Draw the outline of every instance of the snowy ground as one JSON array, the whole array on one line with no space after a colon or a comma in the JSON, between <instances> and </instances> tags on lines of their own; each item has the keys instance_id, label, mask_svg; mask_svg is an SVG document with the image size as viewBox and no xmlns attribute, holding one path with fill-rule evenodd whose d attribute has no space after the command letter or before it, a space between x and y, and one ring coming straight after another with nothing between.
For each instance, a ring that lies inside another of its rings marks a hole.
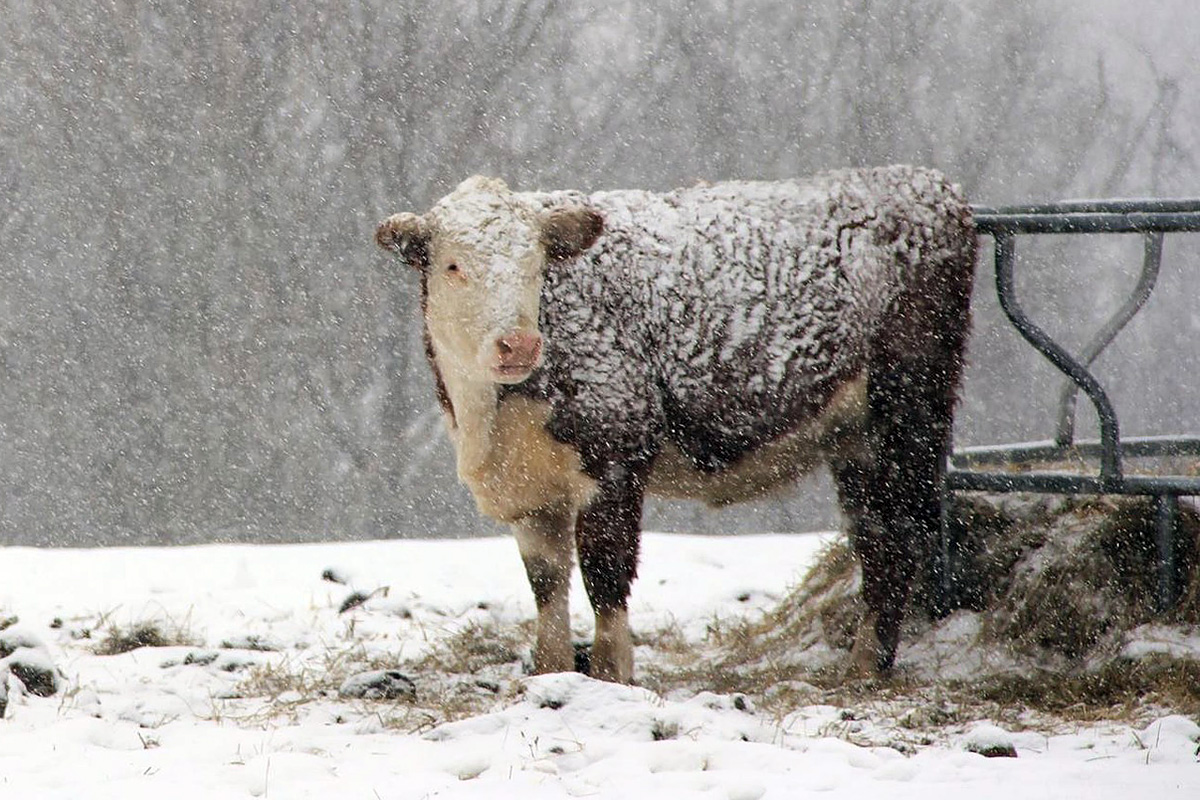
<instances>
[{"instance_id":1,"label":"snowy ground","mask_svg":"<svg viewBox=\"0 0 1200 800\"><path fill-rule=\"evenodd\" d=\"M896 748L861 741L886 742L886 731L870 737L871 715L827 705L801 706L782 714L765 712L746 697L674 692L663 698L645 689L605 685L574 674L523 678L519 658L481 658L475 674L437 678L416 668L451 642L485 645L490 632L518 632L533 608L512 541L490 539L267 546L208 546L166 549L46 550L0 547L0 620L20 618L0 634L0 642L33 644L8 659L52 660L63 676L59 693L45 699L30 694L10 675L7 715L0 723L0 798L454 798L787 798L821 794L847 798L1166 798L1200 798L1197 721L1165 711L1149 724L1109 722L1010 732L985 720L946 726L927 746ZM731 620L767 607L795 582L820 545L820 536L702 537L648 534L631 617L636 631L669 630L698 641L715 619ZM340 697L336 689L344 675L390 663L416 680L417 701L375 701ZM110 629L125 630L153 621L175 644L106 656L95 652ZM969 751L990 745L1015 748L1018 758L987 758ZM338 613L352 590L369 596L359 607ZM446 708L469 708L470 715L448 722ZM321 580L329 569L348 585Z\"/></svg>"}]
</instances>

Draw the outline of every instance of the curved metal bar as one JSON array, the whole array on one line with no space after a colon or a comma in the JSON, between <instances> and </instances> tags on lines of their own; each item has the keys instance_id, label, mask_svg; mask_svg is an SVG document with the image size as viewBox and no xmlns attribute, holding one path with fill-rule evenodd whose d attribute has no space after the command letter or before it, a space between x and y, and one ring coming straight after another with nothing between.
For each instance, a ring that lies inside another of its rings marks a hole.
<instances>
[{"instance_id":1,"label":"curved metal bar","mask_svg":"<svg viewBox=\"0 0 1200 800\"><path fill-rule=\"evenodd\" d=\"M1160 270L1164 235L1159 231L1143 233L1144 247L1143 267L1137 284L1131 296L1084 347L1078 359L1088 368L1147 302L1155 285ZM1055 441L1059 447L1069 446L1074 440L1076 403L1079 387L1072 381L1066 381L1060 393L1058 420Z\"/></svg>"},{"instance_id":2,"label":"curved metal bar","mask_svg":"<svg viewBox=\"0 0 1200 800\"><path fill-rule=\"evenodd\" d=\"M1088 370L1050 337L1025 314L1016 297L1013 276L1015 260L1015 235L1006 231L995 233L996 261L996 284L1001 308L1017 330L1028 342L1088 395L1097 411L1102 447L1100 477L1102 484L1116 486L1122 481L1122 470L1118 422L1113 406L1102 386Z\"/></svg>"},{"instance_id":3,"label":"curved metal bar","mask_svg":"<svg viewBox=\"0 0 1200 800\"><path fill-rule=\"evenodd\" d=\"M973 206L978 233L995 237L996 285L1001 307L1018 332L1071 381L1060 398L1059 441L972 448L953 453L943 483L943 519L942 546L935 556L939 563L944 613L957 606L960 576L953 571L953 534L947 522L946 506L955 491L1121 494L1154 497L1156 502L1157 606L1161 612L1172 607L1180 597L1182 584L1178 570L1179 496L1200 496L1200 476L1122 476L1123 457L1200 455L1200 436L1147 437L1121 442L1115 409L1088 367L1146 302L1160 269L1164 232L1200 232L1200 199L1087 200L993 208ZM1055 233L1144 233L1144 266L1133 295L1084 348L1083 363L1068 353L1027 317L1017 300L1014 287L1015 235ZM972 467L1001 464L1012 465L1067 455L1101 458L1100 475L1071 472L978 471ZM1100 441L1074 442L1074 411L1078 389L1083 389L1096 408L1100 426Z\"/></svg>"}]
</instances>

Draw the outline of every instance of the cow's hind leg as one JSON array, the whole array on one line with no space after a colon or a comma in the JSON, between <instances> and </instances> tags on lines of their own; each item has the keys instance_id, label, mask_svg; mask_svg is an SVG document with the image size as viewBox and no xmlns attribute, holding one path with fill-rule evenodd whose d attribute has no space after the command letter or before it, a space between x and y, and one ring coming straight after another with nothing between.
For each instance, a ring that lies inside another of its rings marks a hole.
<instances>
[{"instance_id":1,"label":"cow's hind leg","mask_svg":"<svg viewBox=\"0 0 1200 800\"><path fill-rule=\"evenodd\" d=\"M903 615L918 566L924 562L940 530L944 457L949 445L957 368L935 359L908 357L875 364L868 375L868 411L855 445L833 462L833 470L851 541L862 567L864 601L874 628L874 653L856 653L860 657L873 655L874 669L885 673L894 663Z\"/></svg>"},{"instance_id":2,"label":"cow's hind leg","mask_svg":"<svg viewBox=\"0 0 1200 800\"><path fill-rule=\"evenodd\" d=\"M913 284L897 301L870 344L867 371L867 407L856 453L833 464L839 493L850 524L850 536L862 564L864 600L874 620L876 638L875 667L883 672L893 665L904 611L918 566L924 562L940 531L943 478L952 430L953 408L961 375L970 314L969 308L975 256L975 236L967 225L946 243L953 246L945 261L927 263L912 274Z\"/></svg>"},{"instance_id":3,"label":"cow's hind leg","mask_svg":"<svg viewBox=\"0 0 1200 800\"><path fill-rule=\"evenodd\" d=\"M571 642L569 620L569 591L574 549L572 530L572 516L566 509L538 511L514 523L513 527L534 596L538 614L534 660L535 673L568 672L574 668L574 650Z\"/></svg>"},{"instance_id":4,"label":"cow's hind leg","mask_svg":"<svg viewBox=\"0 0 1200 800\"><path fill-rule=\"evenodd\" d=\"M864 577L863 599L871 595L865 589L866 574L875 575L874 565L878 559L872 551L871 543L883 540L885 530L881 518L870 501L869 489L874 480L874 461L869 457L870 445L865 430L857 430L850 434L842 432L830 463L850 544L859 559ZM876 632L877 613L874 605L868 601L867 615L857 633L853 646L849 671L860 678L876 674L878 670L878 638Z\"/></svg>"},{"instance_id":5,"label":"cow's hind leg","mask_svg":"<svg viewBox=\"0 0 1200 800\"><path fill-rule=\"evenodd\" d=\"M595 613L596 629L590 660L591 677L621 683L631 683L633 668L633 644L628 622L627 604L632 582L635 578L639 548L644 479L641 471L615 466L600 482L596 496L580 513L576 525L576 536L583 581Z\"/></svg>"},{"instance_id":6,"label":"cow's hind leg","mask_svg":"<svg viewBox=\"0 0 1200 800\"><path fill-rule=\"evenodd\" d=\"M879 643L878 666L882 672L893 665L903 616L917 568L926 562L940 533L945 460L950 444L957 364L947 364L936 358L905 359L872 372L868 385L869 413L877 444L877 483L870 500L884 527L882 538L865 549L873 563L869 580L864 565L864 591L877 614L876 631Z\"/></svg>"}]
</instances>

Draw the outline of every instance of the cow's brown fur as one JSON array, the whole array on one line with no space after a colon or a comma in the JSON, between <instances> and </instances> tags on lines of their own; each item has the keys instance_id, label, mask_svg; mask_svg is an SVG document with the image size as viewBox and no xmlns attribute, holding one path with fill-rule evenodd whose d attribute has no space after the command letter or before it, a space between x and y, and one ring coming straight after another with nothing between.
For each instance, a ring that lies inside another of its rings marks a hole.
<instances>
[{"instance_id":1,"label":"cow's brown fur","mask_svg":"<svg viewBox=\"0 0 1200 800\"><path fill-rule=\"evenodd\" d=\"M656 459L648 478L647 493L657 496L702 501L715 507L757 499L789 486L816 467L824 454L836 450L847 429L857 426L865 413L866 399L866 378L862 376L843 385L824 412L748 453L729 468L717 471L697 470L693 461L672 445L665 446Z\"/></svg>"}]
</instances>

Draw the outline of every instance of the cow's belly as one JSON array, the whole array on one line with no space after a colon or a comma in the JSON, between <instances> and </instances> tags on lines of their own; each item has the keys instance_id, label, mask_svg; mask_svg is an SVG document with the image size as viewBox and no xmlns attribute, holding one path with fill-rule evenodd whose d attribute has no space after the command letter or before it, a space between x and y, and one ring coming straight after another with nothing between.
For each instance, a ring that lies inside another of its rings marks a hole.
<instances>
[{"instance_id":1,"label":"cow's belly","mask_svg":"<svg viewBox=\"0 0 1200 800\"><path fill-rule=\"evenodd\" d=\"M587 504L596 489L595 481L583 472L577 450L551 437L546 428L551 409L548 403L513 394L500 402L487 455L467 474L459 473L472 492L482 513L499 521L512 522L547 508L578 509ZM845 384L820 414L750 452L727 467L713 471L697 469L693 460L669 441L657 457L648 480L647 493L659 496L703 501L713 505L723 505L761 497L790 484L810 470L846 437L841 435L856 428L866 408L865 376Z\"/></svg>"},{"instance_id":2,"label":"cow's belly","mask_svg":"<svg viewBox=\"0 0 1200 800\"><path fill-rule=\"evenodd\" d=\"M699 500L715 505L724 505L762 497L790 484L810 471L839 441L838 433L854 427L866 410L866 380L863 376L843 386L820 414L746 454L728 467L713 471L697 469L692 459L672 443L668 443L657 457L648 482L647 493L664 497Z\"/></svg>"}]
</instances>

